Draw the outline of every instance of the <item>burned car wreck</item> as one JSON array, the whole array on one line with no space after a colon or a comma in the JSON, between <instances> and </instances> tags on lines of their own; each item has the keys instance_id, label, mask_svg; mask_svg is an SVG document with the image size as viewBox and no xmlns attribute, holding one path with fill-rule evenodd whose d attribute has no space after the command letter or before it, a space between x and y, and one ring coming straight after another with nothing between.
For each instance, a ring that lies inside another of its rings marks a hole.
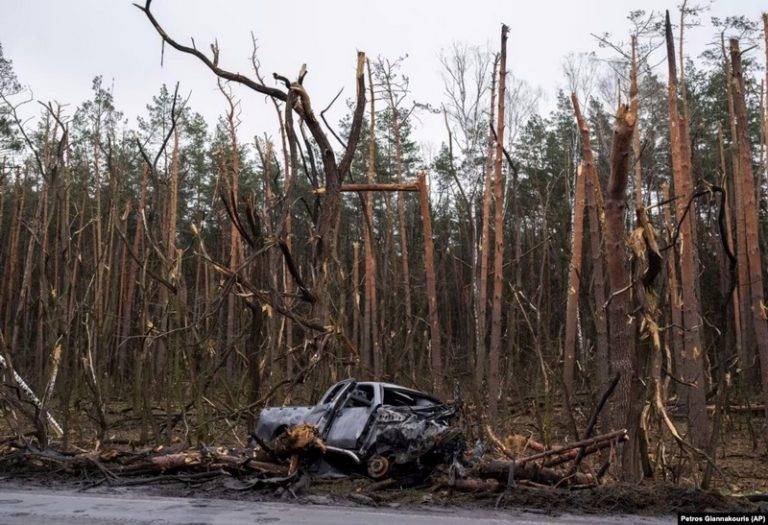
<instances>
[{"instance_id":1,"label":"burned car wreck","mask_svg":"<svg viewBox=\"0 0 768 525\"><path fill-rule=\"evenodd\" d=\"M459 417L456 404L446 404L425 393L393 384L378 382L358 382L353 379L348 379L332 385L315 406L296 406L267 408L261 411L253 436L262 445L276 440L287 430L298 425L314 425L323 444L323 453L313 458L309 467L319 474L346 474L352 472L362 472L375 479L381 479L394 474L429 474L436 465L450 462L460 454L464 445L462 433L453 423Z\"/></svg>"}]
</instances>

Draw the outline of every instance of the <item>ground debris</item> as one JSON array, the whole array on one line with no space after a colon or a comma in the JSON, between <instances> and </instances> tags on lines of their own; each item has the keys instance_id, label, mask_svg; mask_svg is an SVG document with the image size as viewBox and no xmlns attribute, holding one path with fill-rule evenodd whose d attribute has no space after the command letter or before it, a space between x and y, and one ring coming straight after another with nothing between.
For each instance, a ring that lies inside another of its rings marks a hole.
<instances>
[{"instance_id":1,"label":"ground debris","mask_svg":"<svg viewBox=\"0 0 768 525\"><path fill-rule=\"evenodd\" d=\"M485 433L497 452L483 452L466 457L463 467L437 479L436 484L457 490L475 493L480 492L496 492L514 487L519 481L532 488L547 487L575 487L581 488L598 485L601 477L600 473L582 472L581 459L604 449L614 449L627 440L627 431L623 429L592 437L581 441L549 448L528 438L515 434L508 436L502 440L495 435L490 426L485 426ZM531 449L535 454L526 454ZM485 450L483 446L477 450Z\"/></svg>"},{"instance_id":2,"label":"ground debris","mask_svg":"<svg viewBox=\"0 0 768 525\"><path fill-rule=\"evenodd\" d=\"M756 511L760 505L744 497L737 497L657 482L645 482L638 485L608 484L584 487L572 484L543 484L516 476L511 487L502 465L510 463L508 459L490 452L480 462L466 456L464 472L454 465L443 465L427 479L391 477L386 480L374 480L357 475L334 479L313 478L302 471L289 475L287 463L275 463L254 459L265 453L257 447L249 448L204 447L184 448L177 446L134 452L108 450L75 454L29 448L16 448L0 456L0 471L12 477L2 482L56 488L77 486L96 491L111 491L113 486L127 487L152 495L263 501L277 498L322 505L380 505L414 508L429 506L465 508L536 508L543 512L622 513L666 514L707 508L719 511ZM500 467L497 477L476 477L478 465L491 463ZM96 460L104 470L93 464Z\"/></svg>"},{"instance_id":3,"label":"ground debris","mask_svg":"<svg viewBox=\"0 0 768 525\"><path fill-rule=\"evenodd\" d=\"M129 452L112 449L89 452L69 452L52 449L41 449L31 445L17 448L9 448L0 458L0 465L6 472L61 472L76 476L102 475L104 481L112 485L132 485L165 481L194 481L207 480L217 477L244 476L270 478L288 475L288 466L263 460L264 452L259 449L238 449L222 447L202 447L182 449L178 447L156 448L135 452Z\"/></svg>"}]
</instances>

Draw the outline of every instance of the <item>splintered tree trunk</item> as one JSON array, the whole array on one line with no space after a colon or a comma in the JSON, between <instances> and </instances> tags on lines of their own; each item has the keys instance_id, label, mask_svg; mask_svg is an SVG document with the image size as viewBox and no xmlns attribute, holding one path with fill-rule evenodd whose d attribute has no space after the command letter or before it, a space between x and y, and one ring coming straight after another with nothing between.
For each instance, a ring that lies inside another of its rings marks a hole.
<instances>
[{"instance_id":1,"label":"splintered tree trunk","mask_svg":"<svg viewBox=\"0 0 768 525\"><path fill-rule=\"evenodd\" d=\"M365 103L365 89L364 74L366 58L364 52L358 52L356 72L357 88L357 104L350 129L352 133L347 145L347 151L339 164L336 160L333 149L324 133L319 130L320 126L312 112L310 114L314 129L313 135L322 153L322 160L325 183L324 202L318 214L316 230L317 234L314 249L314 263L316 270L314 289L315 294L318 299L313 306L313 315L324 327L333 323L330 293L336 281L334 277L337 259L338 227L341 210L341 184L348 168L346 161L357 145Z\"/></svg>"},{"instance_id":2,"label":"splintered tree trunk","mask_svg":"<svg viewBox=\"0 0 768 525\"><path fill-rule=\"evenodd\" d=\"M374 249L374 232L373 228L374 216L374 192L364 192L364 237L365 283L365 307L363 319L363 347L364 365L373 370L374 378L379 379L381 372L381 355L379 346L377 304L376 275L376 255ZM376 182L376 172L375 161L376 157L375 142L375 113L374 88L371 80L370 63L368 69L371 99L370 104L369 156L368 161L367 180L371 184Z\"/></svg>"},{"instance_id":3,"label":"splintered tree trunk","mask_svg":"<svg viewBox=\"0 0 768 525\"><path fill-rule=\"evenodd\" d=\"M266 347L267 358L270 365L271 373L276 379L280 378L280 367L276 361L276 355L281 347L280 335L281 321L277 316L271 315L265 317L258 315L252 310L250 336L251 340ZM273 167L278 163L271 140L265 140L264 157L267 159L265 163L262 208L264 227L266 231L273 232L277 231L272 212L272 207L275 200L272 190ZM268 285L273 289L278 289L279 285L283 285L278 268L277 254L276 250L270 250L261 257L261 272L254 271L254 278ZM290 251L290 221L288 212L284 225L284 232L286 245ZM290 353L285 353L286 360L285 373L288 374L292 367ZM255 370L250 364L251 359L249 356L249 369L254 373L258 373L257 366ZM288 178L285 184L288 189L291 182ZM256 352L257 348L250 348L249 351ZM290 171L286 171L286 177L290 176ZM248 346L256 346L250 342ZM244 257L241 250L240 257ZM288 284L290 290L292 285ZM288 283L292 282L287 278Z\"/></svg>"},{"instance_id":4,"label":"splintered tree trunk","mask_svg":"<svg viewBox=\"0 0 768 525\"><path fill-rule=\"evenodd\" d=\"M675 360L679 360L684 346L683 331L682 308L681 299L679 289L676 257L677 249L667 250L667 266L669 289L669 298L671 317L671 344L672 350ZM665 224L670 240L674 234L674 225L670 208L669 206L664 206L664 218ZM669 183L664 183L662 189L663 199L666 201L670 199Z\"/></svg>"},{"instance_id":5,"label":"splintered tree trunk","mask_svg":"<svg viewBox=\"0 0 768 525\"><path fill-rule=\"evenodd\" d=\"M626 190L628 179L628 168L632 138L636 117L626 105L621 105L618 111L613 136L613 143L611 155L611 168L606 197L605 209L606 221L606 257L611 296L609 300L609 310L611 345L611 368L621 374L611 408L610 416L612 428L628 428L631 444L636 438L637 425L632 414L635 366L634 349L634 329L630 311L630 299L631 277L627 262L627 247L625 241ZM634 447L629 445L622 448L621 477L627 480L633 479L635 475Z\"/></svg>"},{"instance_id":6,"label":"splintered tree trunk","mask_svg":"<svg viewBox=\"0 0 768 525\"><path fill-rule=\"evenodd\" d=\"M235 117L231 99L225 94L230 105L230 112L228 116L228 129L230 141L230 155L229 170L225 169L223 178L229 182L226 186L235 200L231 206L236 206L239 190L240 158L234 119ZM235 345L237 339L238 323L237 298L234 293L229 293L227 301L226 344L227 350ZM238 268L240 260L239 255L240 235L235 224L231 221L229 240L229 268ZM234 372L235 359L229 359L230 372ZM237 351L231 354L236 355Z\"/></svg>"},{"instance_id":7,"label":"splintered tree trunk","mask_svg":"<svg viewBox=\"0 0 768 525\"><path fill-rule=\"evenodd\" d=\"M499 59L498 106L493 194L494 198L494 257L493 298L491 320L490 350L488 376L488 415L492 419L496 416L498 399L500 395L499 368L500 364L503 278L504 240L504 229L503 176L502 167L505 121L506 54L508 26L502 24L501 33L501 47Z\"/></svg>"},{"instance_id":8,"label":"splintered tree trunk","mask_svg":"<svg viewBox=\"0 0 768 525\"><path fill-rule=\"evenodd\" d=\"M596 332L596 375L600 392L608 385L610 361L609 356L608 327L604 305L606 300L604 270L603 263L604 259L600 236L601 218L603 214L602 195L595 162L591 146L590 130L580 110L579 102L574 92L571 98L581 137L582 156L584 161L586 203L589 216L589 227L590 255L592 263L593 285L595 308L594 316Z\"/></svg>"},{"instance_id":9,"label":"splintered tree trunk","mask_svg":"<svg viewBox=\"0 0 768 525\"><path fill-rule=\"evenodd\" d=\"M739 302L738 314L741 331L741 345L739 349L739 367L742 371L743 377L748 377L753 365L754 355L752 343L752 319L749 313L749 274L747 256L746 234L742 198L742 179L739 173L738 139L736 127L734 100L731 78L731 65L726 50L724 37L721 33L721 49L723 60L723 72L726 79L726 90L728 109L729 128L731 139L732 182L733 192L730 197L732 203L736 238L735 249L737 261L737 280L738 284L735 294Z\"/></svg>"},{"instance_id":10,"label":"splintered tree trunk","mask_svg":"<svg viewBox=\"0 0 768 525\"><path fill-rule=\"evenodd\" d=\"M738 39L730 39L730 45L732 72L731 82L734 97L739 163L739 175L742 181L741 187L742 193L741 197L746 233L746 247L749 276L749 291L751 314L755 338L758 348L763 392L768 408L768 322L764 308L764 297L761 256L759 242L759 230L752 164L752 155L748 132L748 121L745 98L745 89L741 61L741 55Z\"/></svg>"},{"instance_id":11,"label":"splintered tree trunk","mask_svg":"<svg viewBox=\"0 0 768 525\"><path fill-rule=\"evenodd\" d=\"M689 430L696 446L706 446L709 440L709 423L706 410L705 393L704 358L701 337L701 322L698 298L696 294L696 278L698 274L698 264L695 257L694 217L696 216L692 202L690 213L684 214L692 197L691 156L687 116L679 114L678 105L677 72L671 23L667 12L666 25L667 57L669 70L668 97L670 128L670 140L676 208L676 218L680 224L679 229L682 305L684 336L684 344L679 365L681 378L686 384L682 385L682 396L687 406Z\"/></svg>"},{"instance_id":12,"label":"splintered tree trunk","mask_svg":"<svg viewBox=\"0 0 768 525\"><path fill-rule=\"evenodd\" d=\"M487 325L487 293L490 253L490 227L492 196L492 186L494 163L494 142L493 133L489 133L489 138L483 190L482 211L482 226L479 253L480 261L479 265L480 273L477 286L477 296L475 301L476 331L475 344L476 348L475 381L475 386L478 399L483 399L483 384L486 374L487 356L486 347ZM495 114L496 74L497 61L494 61L492 76L489 122L493 123Z\"/></svg>"},{"instance_id":13,"label":"splintered tree trunk","mask_svg":"<svg viewBox=\"0 0 768 525\"><path fill-rule=\"evenodd\" d=\"M571 256L568 281L566 311L565 341L563 355L563 382L566 395L570 398L573 391L574 370L578 314L579 293L582 271L582 254L585 196L585 180L587 173L584 162L577 167L575 190L571 250Z\"/></svg>"},{"instance_id":14,"label":"splintered tree trunk","mask_svg":"<svg viewBox=\"0 0 768 525\"><path fill-rule=\"evenodd\" d=\"M729 247L734 247L733 236L732 216L733 204L733 195L730 189L733 185L728 183L726 161L723 136L723 128L722 123L718 122L718 146L720 161L720 166L723 178L722 186L726 188L725 210L724 214L725 218L726 239ZM736 354L740 360L743 353L743 327L741 319L740 300L738 285L732 290L733 321L734 333L736 345ZM668 194L663 198L668 199ZM728 287L724 290L727 294ZM729 276L729 280L733 277Z\"/></svg>"},{"instance_id":15,"label":"splintered tree trunk","mask_svg":"<svg viewBox=\"0 0 768 525\"><path fill-rule=\"evenodd\" d=\"M438 394L443 388L442 352L441 345L439 316L437 306L437 297L434 252L434 244L430 206L429 193L425 173L421 172L418 177L420 207L422 218L424 245L424 260L429 316L431 368L434 389Z\"/></svg>"},{"instance_id":16,"label":"splintered tree trunk","mask_svg":"<svg viewBox=\"0 0 768 525\"><path fill-rule=\"evenodd\" d=\"M174 141L168 189L168 205L166 251L169 266L168 270L172 275L176 262L176 244L178 212L178 202L179 180L180 175L179 170L180 159L179 142L179 132L174 132L173 142Z\"/></svg>"}]
</instances>

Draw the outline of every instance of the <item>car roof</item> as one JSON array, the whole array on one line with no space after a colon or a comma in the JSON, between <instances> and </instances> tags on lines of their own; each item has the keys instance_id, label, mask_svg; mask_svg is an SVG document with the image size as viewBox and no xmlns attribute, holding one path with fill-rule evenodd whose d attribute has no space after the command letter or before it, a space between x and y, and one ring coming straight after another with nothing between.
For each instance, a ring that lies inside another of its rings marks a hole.
<instances>
[{"instance_id":1,"label":"car roof","mask_svg":"<svg viewBox=\"0 0 768 525\"><path fill-rule=\"evenodd\" d=\"M431 395L424 392L400 385L395 384L386 382L368 381L362 381L357 384L366 385L373 385L371 386L379 385L385 388L396 389L404 392L418 395L439 403L443 402Z\"/></svg>"}]
</instances>

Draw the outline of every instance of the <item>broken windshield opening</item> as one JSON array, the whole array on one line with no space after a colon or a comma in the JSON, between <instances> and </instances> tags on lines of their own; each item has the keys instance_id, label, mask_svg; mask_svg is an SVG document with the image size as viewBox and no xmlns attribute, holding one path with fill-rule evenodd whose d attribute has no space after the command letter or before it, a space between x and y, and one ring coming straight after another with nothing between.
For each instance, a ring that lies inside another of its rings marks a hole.
<instances>
[{"instance_id":1,"label":"broken windshield opening","mask_svg":"<svg viewBox=\"0 0 768 525\"><path fill-rule=\"evenodd\" d=\"M369 385L358 384L351 393L349 398L345 404L345 408L362 407L369 407L374 397L373 386Z\"/></svg>"},{"instance_id":2,"label":"broken windshield opening","mask_svg":"<svg viewBox=\"0 0 768 525\"><path fill-rule=\"evenodd\" d=\"M415 393L389 388L384 388L383 403L385 405L397 407L421 407L434 405L434 402L424 397L416 395Z\"/></svg>"}]
</instances>

